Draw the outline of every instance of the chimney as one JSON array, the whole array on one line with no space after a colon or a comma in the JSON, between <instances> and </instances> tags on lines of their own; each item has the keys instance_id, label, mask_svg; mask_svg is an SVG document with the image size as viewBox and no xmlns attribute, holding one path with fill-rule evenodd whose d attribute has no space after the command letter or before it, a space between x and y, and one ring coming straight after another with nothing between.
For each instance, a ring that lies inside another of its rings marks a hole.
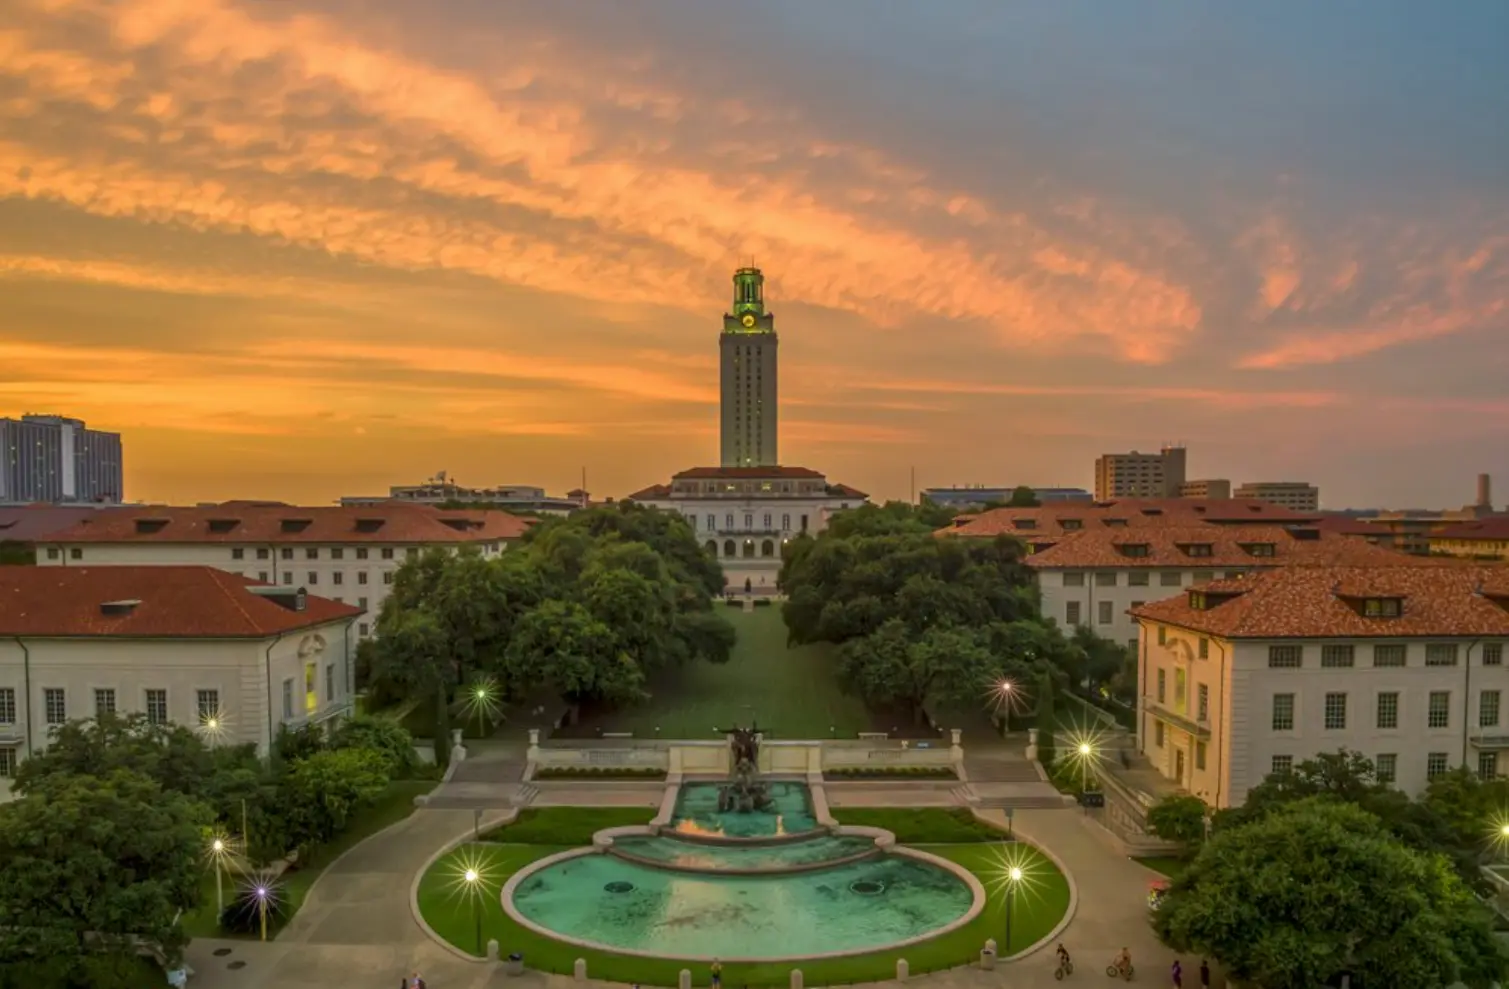
<instances>
[{"instance_id":1,"label":"chimney","mask_svg":"<svg viewBox=\"0 0 1509 989\"><path fill-rule=\"evenodd\" d=\"M1476 507L1491 508L1491 478L1489 474L1482 473L1477 476L1477 494Z\"/></svg>"}]
</instances>

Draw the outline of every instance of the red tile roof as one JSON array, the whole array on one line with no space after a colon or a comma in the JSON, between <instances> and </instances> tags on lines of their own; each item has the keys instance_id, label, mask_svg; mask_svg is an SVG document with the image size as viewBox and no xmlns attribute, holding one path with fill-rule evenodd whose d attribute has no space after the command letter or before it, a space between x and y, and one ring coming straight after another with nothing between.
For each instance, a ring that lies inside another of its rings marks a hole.
<instances>
[{"instance_id":1,"label":"red tile roof","mask_svg":"<svg viewBox=\"0 0 1509 989\"><path fill-rule=\"evenodd\" d=\"M308 595L303 612L293 610L247 589L268 586L216 568L195 566L108 566L100 567L0 567L0 636L43 637L255 638L262 638L359 616L363 609ZM103 604L138 601L118 614L104 614Z\"/></svg>"},{"instance_id":2,"label":"red tile roof","mask_svg":"<svg viewBox=\"0 0 1509 989\"><path fill-rule=\"evenodd\" d=\"M1008 534L1032 541L1055 540L1069 533L1100 528L1206 524L1301 523L1313 517L1253 499L1120 499L1114 501L1090 503L1049 503L1029 508L1006 507L956 518L952 527L940 530L940 534L986 537Z\"/></svg>"},{"instance_id":3,"label":"red tile roof","mask_svg":"<svg viewBox=\"0 0 1509 989\"><path fill-rule=\"evenodd\" d=\"M1509 567L1480 565L1438 565L1416 559L1412 564L1381 567L1297 565L1251 574L1235 580L1216 581L1172 598L1147 604L1128 611L1135 617L1174 625L1225 638L1391 638L1421 636L1482 636L1509 637ZM1364 617L1362 600L1398 598L1403 604L1399 617ZM1196 607L1203 594L1207 607Z\"/></svg>"},{"instance_id":4,"label":"red tile roof","mask_svg":"<svg viewBox=\"0 0 1509 989\"><path fill-rule=\"evenodd\" d=\"M656 484L626 496L626 500L635 501L664 499L670 497L671 489L669 485L661 484Z\"/></svg>"},{"instance_id":5,"label":"red tile roof","mask_svg":"<svg viewBox=\"0 0 1509 989\"><path fill-rule=\"evenodd\" d=\"M70 527L81 520L95 517L112 510L87 507L42 505L0 507L0 542L17 542L28 543L40 541L57 532Z\"/></svg>"},{"instance_id":6,"label":"red tile roof","mask_svg":"<svg viewBox=\"0 0 1509 989\"><path fill-rule=\"evenodd\" d=\"M1509 515L1498 515L1445 527L1431 533L1430 539L1500 541L1509 540Z\"/></svg>"},{"instance_id":7,"label":"red tile roof","mask_svg":"<svg viewBox=\"0 0 1509 989\"><path fill-rule=\"evenodd\" d=\"M763 467L698 467L685 470L673 475L673 480L694 479L739 479L752 480L775 479L824 479L824 475L811 469L801 467L765 466Z\"/></svg>"},{"instance_id":8,"label":"red tile roof","mask_svg":"<svg viewBox=\"0 0 1509 989\"><path fill-rule=\"evenodd\" d=\"M853 498L868 499L868 494L848 485L839 483L829 485L831 493L835 494L841 497Z\"/></svg>"},{"instance_id":9,"label":"red tile roof","mask_svg":"<svg viewBox=\"0 0 1509 989\"><path fill-rule=\"evenodd\" d=\"M367 543L433 544L484 542L519 538L531 523L507 512L492 510L441 510L431 506L397 503L365 506L297 507L264 503L234 502L219 505L190 507L144 506L105 510L49 537L48 542L61 544L118 543L178 544L206 542L224 544L273 543L332 544L362 542Z\"/></svg>"},{"instance_id":10,"label":"red tile roof","mask_svg":"<svg viewBox=\"0 0 1509 989\"><path fill-rule=\"evenodd\" d=\"M1418 563L1419 558L1312 527L1144 524L1120 529L1093 529L1065 536L1053 545L1040 548L1024 561L1034 569L1097 568L1107 569L1272 567L1294 562L1319 562L1376 566ZM1430 561L1438 566L1448 561Z\"/></svg>"}]
</instances>

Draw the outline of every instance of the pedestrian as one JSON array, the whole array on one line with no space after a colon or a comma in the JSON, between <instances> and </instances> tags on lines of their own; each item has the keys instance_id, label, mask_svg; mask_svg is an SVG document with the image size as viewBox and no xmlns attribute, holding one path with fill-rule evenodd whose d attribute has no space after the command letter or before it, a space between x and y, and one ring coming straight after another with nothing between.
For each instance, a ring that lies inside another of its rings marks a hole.
<instances>
[{"instance_id":1,"label":"pedestrian","mask_svg":"<svg viewBox=\"0 0 1509 989\"><path fill-rule=\"evenodd\" d=\"M1172 982L1174 989L1182 989L1182 966L1180 961L1176 958L1173 962L1171 972L1172 978Z\"/></svg>"},{"instance_id":2,"label":"pedestrian","mask_svg":"<svg viewBox=\"0 0 1509 989\"><path fill-rule=\"evenodd\" d=\"M712 962L710 967L711 981L711 989L721 989L721 982L722 966L720 961L715 957Z\"/></svg>"},{"instance_id":3,"label":"pedestrian","mask_svg":"<svg viewBox=\"0 0 1509 989\"><path fill-rule=\"evenodd\" d=\"M1202 959L1199 972L1200 982L1201 989L1210 989L1210 969L1207 960Z\"/></svg>"}]
</instances>

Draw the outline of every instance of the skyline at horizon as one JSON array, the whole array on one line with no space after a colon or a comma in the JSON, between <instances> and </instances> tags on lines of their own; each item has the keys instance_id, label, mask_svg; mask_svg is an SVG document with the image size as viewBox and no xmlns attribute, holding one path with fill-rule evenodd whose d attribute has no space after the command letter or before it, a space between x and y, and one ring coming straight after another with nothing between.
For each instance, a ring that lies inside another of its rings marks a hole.
<instances>
[{"instance_id":1,"label":"skyline at horizon","mask_svg":"<svg viewBox=\"0 0 1509 989\"><path fill-rule=\"evenodd\" d=\"M718 459L718 340L734 268L753 257L781 331L781 458L887 500L920 488L972 484L1092 487L1095 456L1183 442L1192 478L1316 483L1325 507L1458 507L1472 502L1477 474L1508 475L1509 137L1509 69L1490 40L1509 35L1509 8L1479 0L1429 14L1399 0L1316 9L1288 0L1255 11L1162 0L1129 13L1078 0L1044 9L964 2L933 18L904 4L741 5L664 0L633 13L569 2L502 6L457 0L421 11L389 0L306 0L269 7L240 0L0 0L0 276L8 317L0 330L0 415L54 411L124 435L127 499L189 503L241 497L316 504L418 482L443 469L467 484L575 488L584 465L594 494L618 497Z\"/></svg>"}]
</instances>

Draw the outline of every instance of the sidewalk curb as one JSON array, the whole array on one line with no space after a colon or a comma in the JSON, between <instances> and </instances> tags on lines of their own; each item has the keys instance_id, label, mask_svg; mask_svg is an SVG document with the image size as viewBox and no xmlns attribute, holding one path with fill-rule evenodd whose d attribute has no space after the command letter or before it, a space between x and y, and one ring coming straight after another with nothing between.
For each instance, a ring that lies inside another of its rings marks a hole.
<instances>
[{"instance_id":1,"label":"sidewalk curb","mask_svg":"<svg viewBox=\"0 0 1509 989\"><path fill-rule=\"evenodd\" d=\"M474 840L474 829L469 828L457 837L446 842L424 862L415 873L410 886L408 901L411 917L428 938L441 948L460 960L476 964L488 964L494 960L474 955L455 946L439 935L424 919L418 903L418 892L423 879L434 864L457 848ZM497 817L483 822L490 828L513 821L519 813L519 808L510 808Z\"/></svg>"}]
</instances>

